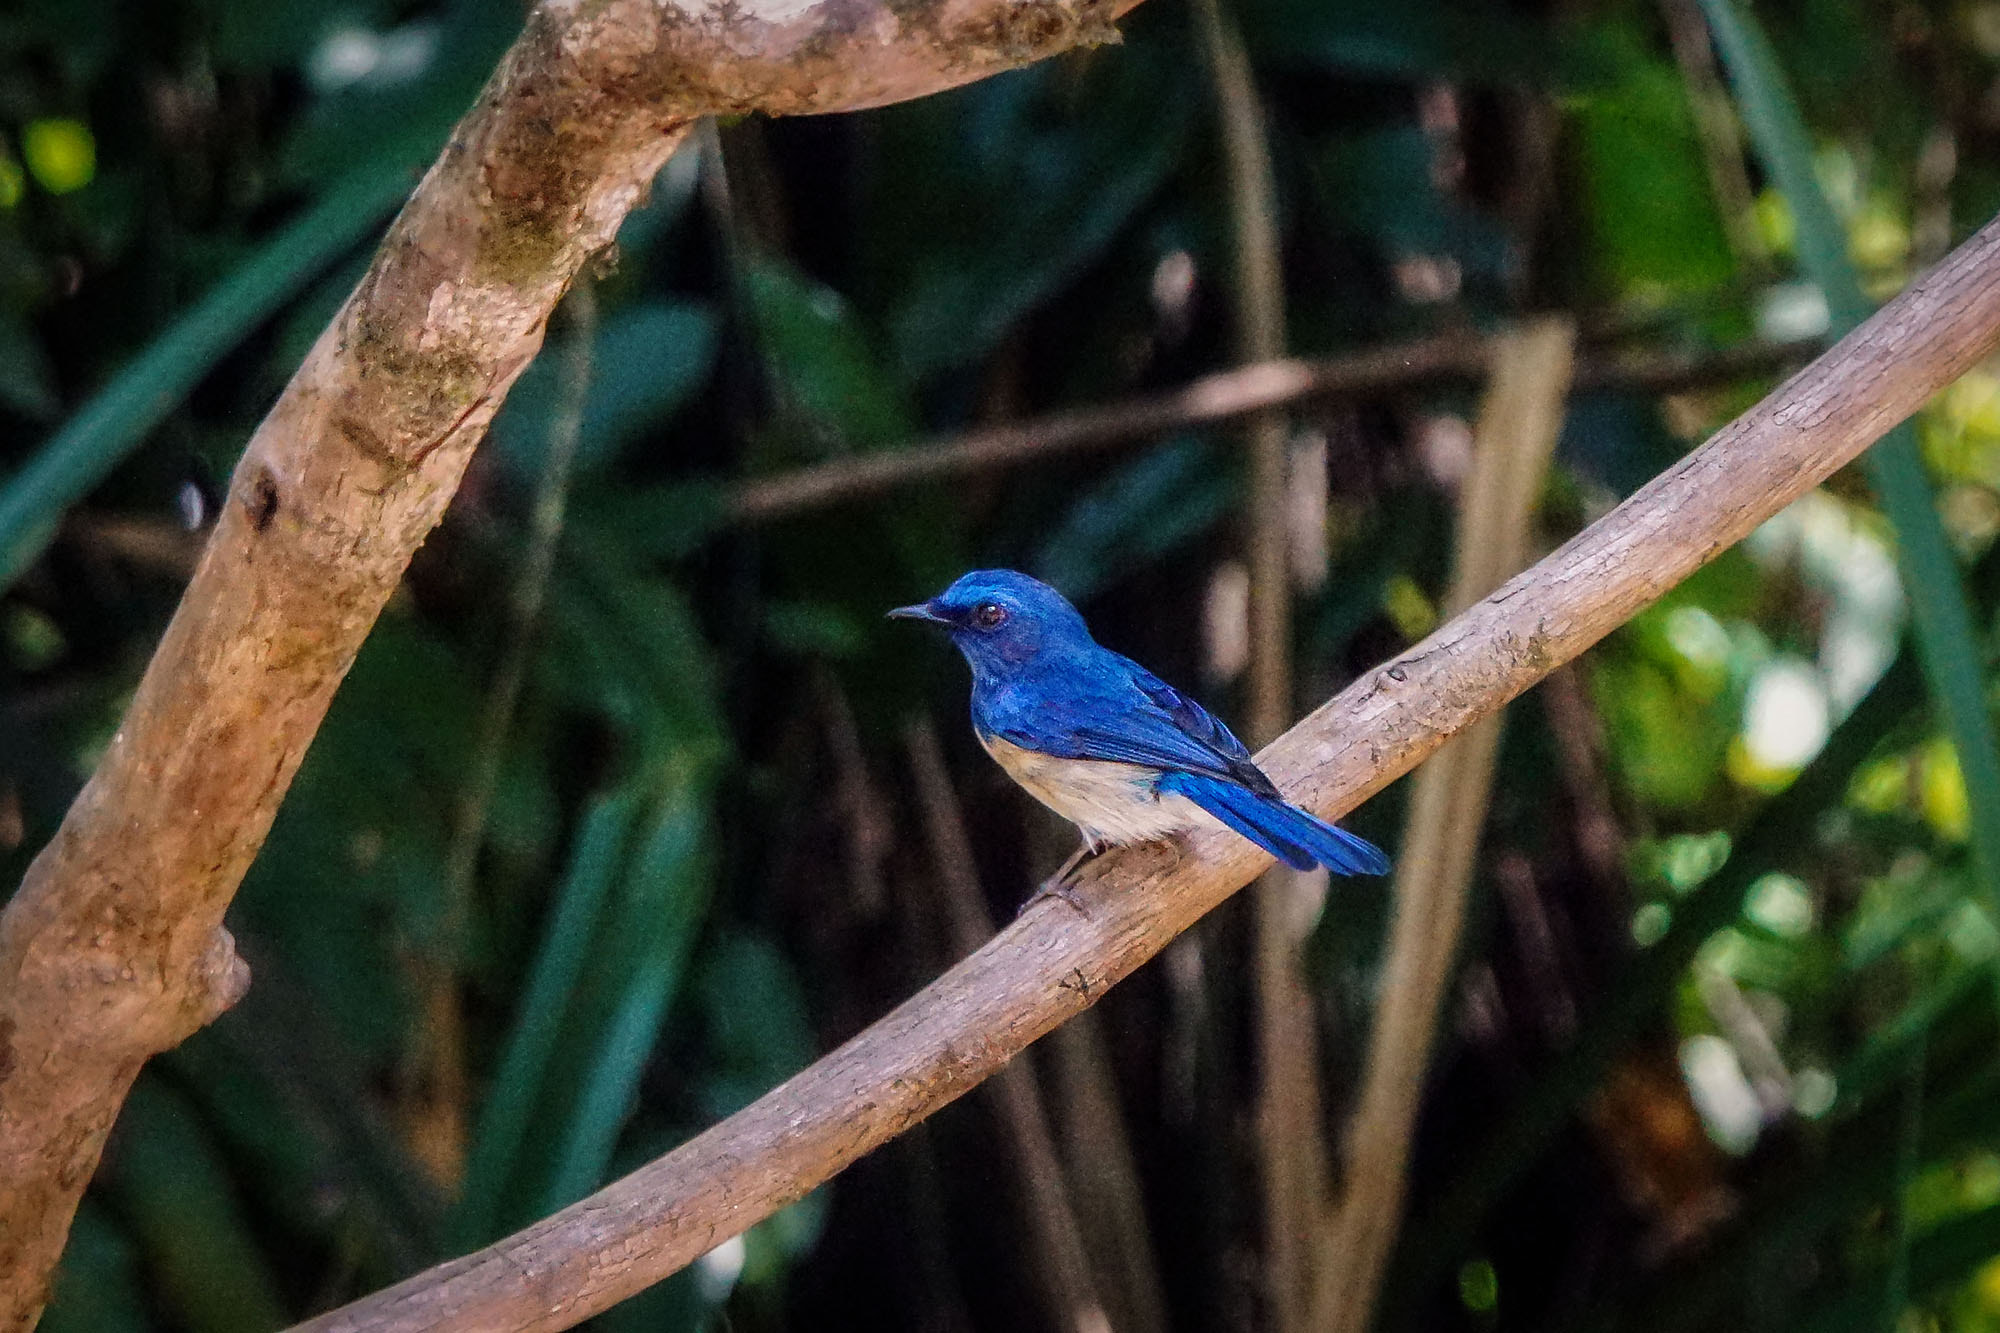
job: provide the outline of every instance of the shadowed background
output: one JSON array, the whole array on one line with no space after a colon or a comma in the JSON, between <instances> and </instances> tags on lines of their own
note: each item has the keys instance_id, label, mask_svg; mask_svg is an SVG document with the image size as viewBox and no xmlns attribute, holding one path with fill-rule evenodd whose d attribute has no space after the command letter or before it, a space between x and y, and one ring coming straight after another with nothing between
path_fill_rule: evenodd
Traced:
<instances>
[{"instance_id":1,"label":"shadowed background","mask_svg":"<svg viewBox=\"0 0 2000 1333\"><path fill-rule=\"evenodd\" d=\"M1693 1L1509 7L1455 0L1404 16L1376 6L1253 0L1218 15L1248 56L1249 87L1231 77L1199 8L1155 0L1124 23L1127 41L909 106L706 132L664 171L650 200L568 303L336 704L230 921L257 977L249 998L146 1069L73 1234L45 1329L267 1330L483 1242L663 1151L829 1049L970 948L1070 847L1070 836L999 775L970 741L962 667L943 645L881 622L985 563L1020 566L1064 588L1103 637L1248 727L1254 550L1276 539L1289 600L1293 715L1427 631L1449 598L1484 376L1481 337L1558 309L1575 319L1577 372L1529 549L1572 533L1758 395L1802 344L1843 325L2000 208L2000 5L1760 5L1745 39L1713 46ZM1960 695L1935 708L1907 630L1880 470L1842 474L1512 710L1480 830L1465 926L1412 1145L1407 1217L1389 1259L1375 1326L1390 1329L2000 1326L2000 1085L1990 736L1982 712L2000 533L2000 377L1969 375L1918 419L1915 437L1938 493L1940 559L1969 565L1970 628L1918 619L1934 686ZM52 830L113 725L189 569L216 490L250 429L352 284L396 204L520 24L500 2L20 3L0 17L0 872L11 885ZM599 1325L647 1329L869 1327L961 1330L1298 1328L1299 1313L1269 1298L1254 935L1231 907L988 1091L899 1141ZM1395 356L1280 419L1279 503L1257 491L1242 430L1186 412L906 486L830 487L784 513L760 513L738 487L1042 415L1170 390L1243 359L1261 296L1236 261L1245 233L1244 148L1223 108L1261 105L1284 352L1313 360L1450 339L1456 356ZM1386 885L1337 882L1306 943L1326 1156L1342 1180L1341 1130L1359 1090L1389 904ZM1400 786L1348 822L1393 851L1404 819Z\"/></svg>"}]
</instances>

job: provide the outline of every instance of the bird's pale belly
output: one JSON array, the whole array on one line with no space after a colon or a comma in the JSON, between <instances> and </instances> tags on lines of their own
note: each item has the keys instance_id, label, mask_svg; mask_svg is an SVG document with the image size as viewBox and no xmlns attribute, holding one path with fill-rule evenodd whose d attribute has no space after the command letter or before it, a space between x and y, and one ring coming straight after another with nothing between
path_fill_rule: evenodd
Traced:
<instances>
[{"instance_id":1,"label":"bird's pale belly","mask_svg":"<svg viewBox=\"0 0 2000 1333\"><path fill-rule=\"evenodd\" d=\"M1155 771L1123 763L1059 758L1020 748L1000 738L981 735L980 740L992 757L1016 782L1046 806L1077 825L1092 846L1147 841L1197 827L1219 826L1212 817L1182 795L1160 795L1154 788Z\"/></svg>"}]
</instances>

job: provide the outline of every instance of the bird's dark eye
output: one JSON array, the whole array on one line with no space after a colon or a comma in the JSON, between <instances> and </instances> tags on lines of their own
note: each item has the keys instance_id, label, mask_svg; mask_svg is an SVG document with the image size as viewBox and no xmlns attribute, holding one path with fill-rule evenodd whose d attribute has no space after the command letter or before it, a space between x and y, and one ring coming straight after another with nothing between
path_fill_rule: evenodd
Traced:
<instances>
[{"instance_id":1,"label":"bird's dark eye","mask_svg":"<svg viewBox=\"0 0 2000 1333\"><path fill-rule=\"evenodd\" d=\"M990 630L1005 622L1008 612L997 603L987 602L979 605L974 609L970 618L973 625L981 630Z\"/></svg>"}]
</instances>

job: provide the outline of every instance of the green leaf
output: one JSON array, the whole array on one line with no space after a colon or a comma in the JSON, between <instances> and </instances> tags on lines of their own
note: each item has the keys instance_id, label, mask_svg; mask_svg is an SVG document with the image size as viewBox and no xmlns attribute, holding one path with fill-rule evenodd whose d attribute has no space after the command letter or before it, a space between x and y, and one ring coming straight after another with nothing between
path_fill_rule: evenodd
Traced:
<instances>
[{"instance_id":1,"label":"green leaf","mask_svg":"<svg viewBox=\"0 0 2000 1333\"><path fill-rule=\"evenodd\" d=\"M130 1236L115 1224L101 1199L87 1195L78 1208L53 1286L52 1300L37 1326L41 1333L148 1333L155 1327L148 1315L148 1300L136 1246Z\"/></svg>"},{"instance_id":2,"label":"green leaf","mask_svg":"<svg viewBox=\"0 0 2000 1333\"><path fill-rule=\"evenodd\" d=\"M590 387L581 422L576 465L581 476L600 470L612 461L616 449L645 429L657 431L707 380L714 362L718 322L709 307L689 302L644 302L619 309L603 320L590 352ZM491 437L507 466L522 480L538 474L557 402L565 338L554 340L517 381L492 429Z\"/></svg>"},{"instance_id":3,"label":"green leaf","mask_svg":"<svg viewBox=\"0 0 2000 1333\"><path fill-rule=\"evenodd\" d=\"M1160 60L1136 44L1122 49L1117 59L1087 63L1073 82L1057 61L985 81L951 94L947 115L930 103L885 109L880 115L882 157L897 164L894 176L878 182L868 236L894 363L912 380L978 362L1024 317L1102 255L1179 163L1197 99L1187 96L1185 69Z\"/></svg>"},{"instance_id":4,"label":"green leaf","mask_svg":"<svg viewBox=\"0 0 2000 1333\"><path fill-rule=\"evenodd\" d=\"M914 430L915 412L903 387L889 374L849 303L836 292L775 259L754 258L744 264L740 278L759 346L781 399L810 425L846 448L870 448L907 438Z\"/></svg>"},{"instance_id":5,"label":"green leaf","mask_svg":"<svg viewBox=\"0 0 2000 1333\"><path fill-rule=\"evenodd\" d=\"M195 1103L236 1171L246 1198L269 1230L275 1221L290 1235L342 1240L358 1270L383 1281L445 1256L441 1254L442 1199L394 1133L376 1100L353 1095L375 1072L359 1062L314 996L302 992L292 977L274 968L262 968L249 995L220 1022L161 1056L159 1067Z\"/></svg>"},{"instance_id":6,"label":"green leaf","mask_svg":"<svg viewBox=\"0 0 2000 1333\"><path fill-rule=\"evenodd\" d=\"M1674 64L1643 53L1638 39L1621 27L1612 27L1605 34L1616 75L1575 97L1571 115L1584 164L1582 201L1596 244L1590 249L1604 279L1619 296L1698 293L1729 281L1735 262L1711 188L1684 84Z\"/></svg>"},{"instance_id":7,"label":"green leaf","mask_svg":"<svg viewBox=\"0 0 2000 1333\"><path fill-rule=\"evenodd\" d=\"M1419 124L1406 122L1331 141L1312 163L1314 188L1331 215L1344 225L1385 245L1394 253L1436 254L1445 250L1451 225L1450 204L1439 189L1438 146Z\"/></svg>"},{"instance_id":8,"label":"green leaf","mask_svg":"<svg viewBox=\"0 0 2000 1333\"><path fill-rule=\"evenodd\" d=\"M598 802L586 819L486 1107L481 1113L455 1233L464 1244L478 1243L505 1228L565 1205L600 1184L633 1104L638 1081L671 1000L678 990L709 899L705 782L692 772L655 775L664 788L656 795L631 787Z\"/></svg>"},{"instance_id":9,"label":"green leaf","mask_svg":"<svg viewBox=\"0 0 2000 1333\"><path fill-rule=\"evenodd\" d=\"M220 1156L182 1099L154 1080L141 1079L122 1110L113 1164L114 1194L132 1222L146 1260L178 1325L192 1333L261 1333L284 1324L284 1309L255 1233L239 1207Z\"/></svg>"},{"instance_id":10,"label":"green leaf","mask_svg":"<svg viewBox=\"0 0 2000 1333\"><path fill-rule=\"evenodd\" d=\"M213 56L220 65L265 68L301 61L330 33L345 28L366 28L382 22L395 8L391 0L341 0L327 5L311 0L230 0L215 6Z\"/></svg>"},{"instance_id":11,"label":"green leaf","mask_svg":"<svg viewBox=\"0 0 2000 1333\"><path fill-rule=\"evenodd\" d=\"M1087 489L1071 506L1042 546L1032 566L1038 575L1077 599L1087 599L1109 583L1148 564L1216 523L1233 503L1237 488L1204 441L1184 436L1161 445L1113 471Z\"/></svg>"},{"instance_id":12,"label":"green leaf","mask_svg":"<svg viewBox=\"0 0 2000 1333\"><path fill-rule=\"evenodd\" d=\"M731 524L731 490L723 484L701 481L640 488L606 488L576 497L577 528L601 534L635 560L671 561L689 555Z\"/></svg>"},{"instance_id":13,"label":"green leaf","mask_svg":"<svg viewBox=\"0 0 2000 1333\"><path fill-rule=\"evenodd\" d=\"M442 17L429 64L408 80L366 80L309 104L302 124L289 136L277 161L284 179L303 182L342 177L366 163L391 157L412 159L419 167L435 158L440 143L479 93L500 57L521 28L521 11L513 6L494 5L483 0L451 0Z\"/></svg>"},{"instance_id":14,"label":"green leaf","mask_svg":"<svg viewBox=\"0 0 2000 1333\"><path fill-rule=\"evenodd\" d=\"M1983 651L1921 458L1914 427L1906 422L1884 436L1864 457L1868 475L1898 536L1898 555L1925 677L1957 753L1970 810L1969 837L1974 864L1990 908L2000 910L2000 752L1986 699ZM1873 313L1849 254L1847 236L1816 179L1810 140L1774 52L1754 18L1735 0L1700 0L1730 74L1753 142L1792 209L1797 225L1797 251L1804 270L1826 295L1835 333L1844 334Z\"/></svg>"},{"instance_id":15,"label":"green leaf","mask_svg":"<svg viewBox=\"0 0 2000 1333\"><path fill-rule=\"evenodd\" d=\"M720 726L716 684L710 652L681 593L666 581L636 572L613 538L572 529L558 568L546 626L546 643L537 660L538 681L551 697L605 716L642 750L638 766L659 763L666 755L697 756L710 761L726 752L727 740Z\"/></svg>"},{"instance_id":16,"label":"green leaf","mask_svg":"<svg viewBox=\"0 0 2000 1333\"><path fill-rule=\"evenodd\" d=\"M18 313L0 310L0 405L33 420L41 421L55 416L60 406L55 387L54 373L47 356L28 321Z\"/></svg>"},{"instance_id":17,"label":"green leaf","mask_svg":"<svg viewBox=\"0 0 2000 1333\"><path fill-rule=\"evenodd\" d=\"M618 870L618 860L641 807L635 792L621 790L596 800L583 818L565 875L557 889L543 942L533 963L519 1013L510 1032L487 1099L480 1112L452 1231L461 1246L478 1245L499 1233L502 1199L520 1165L537 1103L543 1095L549 1068L563 1035L563 1023L588 962L591 943Z\"/></svg>"},{"instance_id":18,"label":"green leaf","mask_svg":"<svg viewBox=\"0 0 2000 1333\"><path fill-rule=\"evenodd\" d=\"M461 662L456 645L413 617L392 613L379 622L343 686L276 821L266 848L247 877L237 905L261 936L280 947L290 969L359 1049L382 1057L403 1047L408 1016L398 989L385 986L413 939L428 940L440 913L449 806L438 794L457 791L478 704L477 676Z\"/></svg>"},{"instance_id":19,"label":"green leaf","mask_svg":"<svg viewBox=\"0 0 2000 1333\"><path fill-rule=\"evenodd\" d=\"M147 437L242 338L369 233L411 188L410 160L398 157L373 161L344 178L160 334L64 424L0 490L0 591L11 585L46 545L65 509L83 497Z\"/></svg>"},{"instance_id":20,"label":"green leaf","mask_svg":"<svg viewBox=\"0 0 2000 1333\"><path fill-rule=\"evenodd\" d=\"M1259 63L1295 67L1325 66L1350 77L1357 75L1404 79L1459 79L1519 81L1545 73L1550 60L1549 37L1503 6L1480 0L1465 0L1449 5L1385 5L1366 0L1254 0L1239 7L1246 42Z\"/></svg>"},{"instance_id":21,"label":"green leaf","mask_svg":"<svg viewBox=\"0 0 2000 1333\"><path fill-rule=\"evenodd\" d=\"M1912 1294L1923 1298L1962 1282L1987 1265L2000 1250L2000 1206L1991 1206L1951 1219L1915 1237L1908 1252L1907 1283ZM1872 1330L1884 1327L1884 1265L1862 1271L1829 1301L1800 1318L1793 1326L1821 1333L1841 1333L1845 1330Z\"/></svg>"},{"instance_id":22,"label":"green leaf","mask_svg":"<svg viewBox=\"0 0 2000 1333\"><path fill-rule=\"evenodd\" d=\"M713 1065L703 1096L708 1114L717 1119L729 1116L805 1066L814 1054L814 1037L803 992L790 964L771 941L749 934L728 932L706 947L696 990Z\"/></svg>"},{"instance_id":23,"label":"green leaf","mask_svg":"<svg viewBox=\"0 0 2000 1333\"><path fill-rule=\"evenodd\" d=\"M653 1048L670 1001L679 990L711 895L705 832L707 812L694 789L682 788L669 795L665 809L644 829L612 920L601 938L597 969L604 993L593 1032L577 1033L574 1094L536 1215L568 1205L602 1183L622 1129L635 1103L638 1079Z\"/></svg>"}]
</instances>

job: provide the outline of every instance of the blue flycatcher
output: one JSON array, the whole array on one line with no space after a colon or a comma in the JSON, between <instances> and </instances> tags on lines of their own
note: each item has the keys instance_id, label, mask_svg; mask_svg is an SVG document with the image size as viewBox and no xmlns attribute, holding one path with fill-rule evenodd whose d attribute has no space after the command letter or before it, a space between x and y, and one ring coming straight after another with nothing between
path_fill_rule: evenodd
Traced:
<instances>
[{"instance_id":1,"label":"blue flycatcher","mask_svg":"<svg viewBox=\"0 0 2000 1333\"><path fill-rule=\"evenodd\" d=\"M976 735L989 754L1031 795L1079 827L1085 844L1052 880L1059 885L1081 857L1110 845L1151 840L1220 822L1297 870L1322 865L1334 873L1382 875L1391 865L1381 849L1285 801L1239 740L1204 708L1129 659L1096 643L1078 611L1052 587L1017 571L985 570L967 573L931 601L892 610L889 616L943 625L973 671L971 714Z\"/></svg>"}]
</instances>

